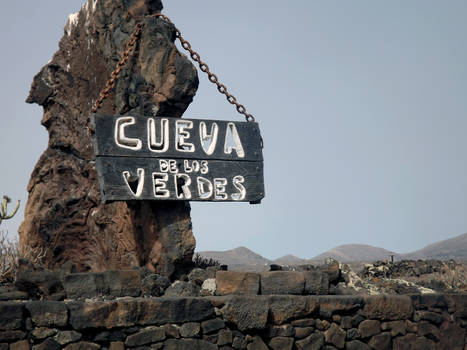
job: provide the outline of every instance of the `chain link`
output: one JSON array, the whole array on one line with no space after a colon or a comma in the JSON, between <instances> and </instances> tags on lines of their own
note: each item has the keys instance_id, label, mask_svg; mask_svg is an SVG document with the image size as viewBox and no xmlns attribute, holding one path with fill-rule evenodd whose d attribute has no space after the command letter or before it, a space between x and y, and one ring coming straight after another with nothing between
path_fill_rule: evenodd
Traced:
<instances>
[{"instance_id":1,"label":"chain link","mask_svg":"<svg viewBox=\"0 0 467 350\"><path fill-rule=\"evenodd\" d=\"M144 23L138 23L133 31L127 44L124 51L121 56L121 60L117 64L116 68L111 74L111 78L107 82L105 88L101 91L100 96L92 108L92 113L96 113L104 101L110 94L115 85L115 82L119 77L120 72L127 62L129 58L130 54L134 53L138 39L144 26Z\"/></svg>"},{"instance_id":2,"label":"chain link","mask_svg":"<svg viewBox=\"0 0 467 350\"><path fill-rule=\"evenodd\" d=\"M208 65L202 61L199 54L191 48L191 44L183 38L180 31L175 27L176 36L180 41L182 47L189 52L192 59L198 63L200 70L208 75L209 81L217 85L217 89L221 94L225 95L228 102L236 107L237 112L245 116L245 119L249 122L255 122L255 118L251 114L247 113L245 106L237 102L237 99L233 95L229 93L226 86L218 81L218 77L210 71ZM123 67L127 62L129 57L135 50L137 41L140 35L144 25L144 23L138 23L127 44L125 50L122 54L121 59L118 63L116 69L112 72L111 77L102 91L99 98L96 102L92 109L93 114L97 112L103 102L110 94L115 85L115 81L119 78L119 75ZM173 25L170 19L166 16L162 14L155 14L150 17L157 18L161 18Z\"/></svg>"},{"instance_id":3,"label":"chain link","mask_svg":"<svg viewBox=\"0 0 467 350\"><path fill-rule=\"evenodd\" d=\"M250 122L254 122L255 118L251 114L247 113L245 106L237 102L237 99L233 95L229 93L225 85L219 82L218 77L213 73L209 69L207 64L201 60L200 56L197 52L193 50L190 43L182 37L181 33L175 26L176 36L180 41L181 45L185 50L189 52L192 59L197 62L201 71L207 73L209 81L217 85L217 89L221 94L225 95L227 100L230 104L235 105L237 112L245 116L245 119ZM161 18L168 22L168 23L173 24L170 19L166 16L162 14L155 14L151 16L154 18Z\"/></svg>"}]
</instances>

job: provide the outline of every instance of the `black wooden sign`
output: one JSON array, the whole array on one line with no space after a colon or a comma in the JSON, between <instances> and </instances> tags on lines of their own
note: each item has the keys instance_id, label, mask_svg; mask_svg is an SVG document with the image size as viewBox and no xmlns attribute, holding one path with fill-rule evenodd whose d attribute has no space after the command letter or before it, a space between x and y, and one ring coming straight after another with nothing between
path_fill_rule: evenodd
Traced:
<instances>
[{"instance_id":1,"label":"black wooden sign","mask_svg":"<svg viewBox=\"0 0 467 350\"><path fill-rule=\"evenodd\" d=\"M258 124L251 122L242 122L153 117L120 116L93 114L91 118L95 132L93 136L94 149L101 193L104 202L140 200L237 201L259 203L264 196L264 188L262 142Z\"/></svg>"}]
</instances>

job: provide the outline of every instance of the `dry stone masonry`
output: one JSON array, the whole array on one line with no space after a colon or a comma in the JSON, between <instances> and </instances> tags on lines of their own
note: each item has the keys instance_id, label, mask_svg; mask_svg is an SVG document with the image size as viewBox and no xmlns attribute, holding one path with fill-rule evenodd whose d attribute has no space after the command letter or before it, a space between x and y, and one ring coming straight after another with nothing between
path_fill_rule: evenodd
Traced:
<instances>
[{"instance_id":1,"label":"dry stone masonry","mask_svg":"<svg viewBox=\"0 0 467 350\"><path fill-rule=\"evenodd\" d=\"M465 295L449 295L432 294L412 296L309 296L287 295L255 296L236 295L203 297L179 297L141 298L127 297L114 300L16 301L0 302L0 349L108 349L112 350L123 349L191 349L282 350L303 349L330 350L337 349L360 350L395 350L412 349L465 350L465 342L467 322L467 299Z\"/></svg>"},{"instance_id":2,"label":"dry stone masonry","mask_svg":"<svg viewBox=\"0 0 467 350\"><path fill-rule=\"evenodd\" d=\"M365 295L327 295L342 272L331 264L314 271L276 271L256 273L226 271L217 266L193 270L181 279L171 283L167 278L144 268L93 273L73 273L73 265L67 270L55 271L26 269L24 260L14 282L0 285L0 349L111 349L133 349L144 350L157 349L288 350L333 350L337 349L358 350L403 350L408 349L467 350L467 294Z\"/></svg>"}]
</instances>

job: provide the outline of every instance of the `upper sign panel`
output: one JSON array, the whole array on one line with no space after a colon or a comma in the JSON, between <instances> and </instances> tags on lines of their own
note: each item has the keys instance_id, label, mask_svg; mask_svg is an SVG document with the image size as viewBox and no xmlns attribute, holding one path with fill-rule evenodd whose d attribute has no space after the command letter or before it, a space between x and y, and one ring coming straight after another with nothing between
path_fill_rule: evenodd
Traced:
<instances>
[{"instance_id":1,"label":"upper sign panel","mask_svg":"<svg viewBox=\"0 0 467 350\"><path fill-rule=\"evenodd\" d=\"M211 120L204 120L173 118L160 118L104 115L95 114L91 117L95 128L94 148L96 156L142 157L220 160L253 161L262 161L262 144L258 123Z\"/></svg>"}]
</instances>

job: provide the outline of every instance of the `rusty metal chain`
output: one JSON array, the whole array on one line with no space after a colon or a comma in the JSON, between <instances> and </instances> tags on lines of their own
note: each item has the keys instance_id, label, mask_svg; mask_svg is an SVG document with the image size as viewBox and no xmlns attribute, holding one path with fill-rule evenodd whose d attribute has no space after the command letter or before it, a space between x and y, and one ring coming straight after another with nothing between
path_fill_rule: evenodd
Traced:
<instances>
[{"instance_id":1,"label":"rusty metal chain","mask_svg":"<svg viewBox=\"0 0 467 350\"><path fill-rule=\"evenodd\" d=\"M237 99L233 95L229 93L226 86L218 81L218 77L213 73L209 69L208 65L202 61L199 54L191 48L191 44L186 40L182 36L180 31L175 26L176 36L179 39L182 46L185 50L189 52L192 59L197 62L201 71L207 74L209 81L217 85L217 88L220 93L225 95L227 100L230 104L235 105L237 112L245 116L245 119L250 122L254 122L255 118L251 114L247 113L245 106L237 102ZM170 19L166 16L162 14L155 14L151 16L154 18L161 18L168 22L168 23L173 24Z\"/></svg>"},{"instance_id":2,"label":"rusty metal chain","mask_svg":"<svg viewBox=\"0 0 467 350\"><path fill-rule=\"evenodd\" d=\"M209 81L217 85L217 88L220 93L225 95L228 102L236 107L237 112L245 116L245 119L249 122L255 122L255 118L251 114L247 113L245 106L237 102L237 99L233 95L229 93L226 86L218 81L218 77L210 71L208 65L202 61L199 54L191 48L191 44L183 38L180 31L175 26L176 35L184 49L189 52L192 59L197 62L202 72L205 72L208 76ZM119 74L123 67L127 62L130 54L135 50L136 44L145 23L138 23L133 33L131 34L130 39L126 46L126 50L122 54L122 59L118 62L117 67L112 73L111 77L102 91L99 98L96 102L92 109L92 113L96 113L104 100L109 96L111 91L114 87L116 79L119 79ZM150 17L157 18L161 18L173 25L170 19L166 16L162 14L155 14Z\"/></svg>"},{"instance_id":3,"label":"rusty metal chain","mask_svg":"<svg viewBox=\"0 0 467 350\"><path fill-rule=\"evenodd\" d=\"M138 23L133 31L127 44L124 51L121 56L121 60L117 64L116 69L112 72L111 77L107 82L105 88L101 91L100 96L92 108L92 113L96 113L105 99L110 95L111 91L115 87L115 82L119 77L119 75L124 66L127 62L130 56L135 50L138 39L144 26L144 23Z\"/></svg>"}]
</instances>

